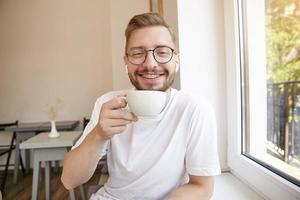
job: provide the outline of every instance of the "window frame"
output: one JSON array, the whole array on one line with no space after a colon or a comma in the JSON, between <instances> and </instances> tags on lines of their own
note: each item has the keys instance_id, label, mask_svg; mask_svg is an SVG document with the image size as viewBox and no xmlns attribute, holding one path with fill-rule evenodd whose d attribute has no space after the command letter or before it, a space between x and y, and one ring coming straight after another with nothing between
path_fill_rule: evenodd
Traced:
<instances>
[{"instance_id":1,"label":"window frame","mask_svg":"<svg viewBox=\"0 0 300 200\"><path fill-rule=\"evenodd\" d=\"M242 41L240 41L239 24L239 15L238 8L240 0L224 0L225 37L226 53L226 67L227 89L227 111L227 121L228 143L228 165L231 172L249 185L253 189L263 197L263 198L275 200L287 199L294 200L299 199L300 195L300 188L249 158L242 154L242 125L243 121L242 106L241 73L243 73L240 69L241 64L243 64L243 54L240 53Z\"/></svg>"}]
</instances>

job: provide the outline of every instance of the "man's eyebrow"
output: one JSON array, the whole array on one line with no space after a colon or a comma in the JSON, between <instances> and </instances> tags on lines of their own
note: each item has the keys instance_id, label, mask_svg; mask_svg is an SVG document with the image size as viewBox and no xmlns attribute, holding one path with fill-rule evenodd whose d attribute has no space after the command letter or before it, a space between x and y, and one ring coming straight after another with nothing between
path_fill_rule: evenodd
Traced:
<instances>
[{"instance_id":1,"label":"man's eyebrow","mask_svg":"<svg viewBox=\"0 0 300 200\"><path fill-rule=\"evenodd\" d=\"M137 47L132 47L128 49L130 50L143 49L147 49L143 46L135 46Z\"/></svg>"},{"instance_id":2,"label":"man's eyebrow","mask_svg":"<svg viewBox=\"0 0 300 200\"><path fill-rule=\"evenodd\" d=\"M174 48L168 45L158 45L156 46L155 47L155 48L160 47L165 47Z\"/></svg>"},{"instance_id":3,"label":"man's eyebrow","mask_svg":"<svg viewBox=\"0 0 300 200\"><path fill-rule=\"evenodd\" d=\"M129 50L143 49L149 49L144 46L136 46L134 47L129 48ZM155 45L153 49L159 47L166 47L173 48L173 47L166 45L156 45L156 47Z\"/></svg>"}]
</instances>

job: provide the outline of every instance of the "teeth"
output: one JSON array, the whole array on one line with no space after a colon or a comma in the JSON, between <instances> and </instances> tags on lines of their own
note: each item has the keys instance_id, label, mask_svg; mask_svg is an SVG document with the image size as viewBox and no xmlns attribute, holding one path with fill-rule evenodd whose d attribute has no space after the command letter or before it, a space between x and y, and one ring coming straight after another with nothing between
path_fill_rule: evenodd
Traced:
<instances>
[{"instance_id":1,"label":"teeth","mask_svg":"<svg viewBox=\"0 0 300 200\"><path fill-rule=\"evenodd\" d=\"M141 76L144 78L150 79L154 79L160 76L160 75L155 74L157 75L153 74L145 74Z\"/></svg>"}]
</instances>

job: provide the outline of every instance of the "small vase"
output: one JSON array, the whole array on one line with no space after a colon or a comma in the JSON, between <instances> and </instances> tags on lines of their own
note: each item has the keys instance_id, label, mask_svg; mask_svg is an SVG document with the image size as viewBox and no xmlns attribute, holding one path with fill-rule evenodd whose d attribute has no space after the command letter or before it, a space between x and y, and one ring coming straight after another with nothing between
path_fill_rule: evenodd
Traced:
<instances>
[{"instance_id":1,"label":"small vase","mask_svg":"<svg viewBox=\"0 0 300 200\"><path fill-rule=\"evenodd\" d=\"M51 131L48 135L48 137L53 138L59 137L60 135L57 131L55 121L53 120L51 120Z\"/></svg>"}]
</instances>

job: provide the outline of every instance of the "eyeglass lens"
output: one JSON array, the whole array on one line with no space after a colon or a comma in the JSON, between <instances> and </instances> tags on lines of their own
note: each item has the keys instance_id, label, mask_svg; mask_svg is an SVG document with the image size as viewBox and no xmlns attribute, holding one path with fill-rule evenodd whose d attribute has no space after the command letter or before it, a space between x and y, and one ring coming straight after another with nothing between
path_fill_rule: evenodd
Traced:
<instances>
[{"instance_id":1,"label":"eyeglass lens","mask_svg":"<svg viewBox=\"0 0 300 200\"><path fill-rule=\"evenodd\" d=\"M137 48L129 50L127 54L128 56L129 61L133 64L137 64L136 65L144 63L146 59L148 51L152 51L152 54L154 58L158 63L163 64L167 63L168 62L172 59L173 53L174 50L172 48L168 47L156 47L156 48L152 50L148 50L141 48Z\"/></svg>"}]
</instances>

